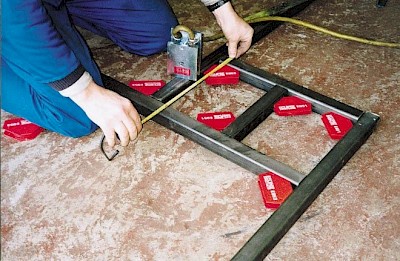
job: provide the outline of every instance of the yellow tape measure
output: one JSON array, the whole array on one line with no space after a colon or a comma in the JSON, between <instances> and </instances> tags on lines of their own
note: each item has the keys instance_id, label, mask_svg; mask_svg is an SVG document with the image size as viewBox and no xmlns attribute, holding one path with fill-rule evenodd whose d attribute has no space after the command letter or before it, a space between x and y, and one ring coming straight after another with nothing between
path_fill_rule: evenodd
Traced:
<instances>
[{"instance_id":1,"label":"yellow tape measure","mask_svg":"<svg viewBox=\"0 0 400 261\"><path fill-rule=\"evenodd\" d=\"M167 102L152 113L143 119L141 122L143 124L145 123L151 119L162 111L168 107L180 98L198 85L206 79L211 75L226 65L231 61L234 59L232 58L228 58L225 60L220 64L202 77L191 85L176 96Z\"/></svg>"},{"instance_id":2,"label":"yellow tape measure","mask_svg":"<svg viewBox=\"0 0 400 261\"><path fill-rule=\"evenodd\" d=\"M168 107L180 98L198 85L206 79L211 75L226 65L231 61L234 59L232 58L227 58L227 59L213 69L198 80L192 84L176 96L161 106L156 110L143 119L141 121L142 125L148 121ZM112 154L111 156L108 156L104 149L103 144L105 139L105 135L103 135L101 140L100 143L100 148L105 157L110 161L115 158L118 154L120 150L115 150Z\"/></svg>"}]
</instances>

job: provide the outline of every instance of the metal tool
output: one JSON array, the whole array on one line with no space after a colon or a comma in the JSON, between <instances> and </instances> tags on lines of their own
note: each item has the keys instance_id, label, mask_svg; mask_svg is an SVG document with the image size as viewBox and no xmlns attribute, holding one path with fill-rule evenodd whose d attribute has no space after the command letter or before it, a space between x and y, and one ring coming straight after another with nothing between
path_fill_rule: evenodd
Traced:
<instances>
[{"instance_id":1,"label":"metal tool","mask_svg":"<svg viewBox=\"0 0 400 261\"><path fill-rule=\"evenodd\" d=\"M167 63L167 73L170 75L174 75L179 78L196 81L198 76L200 72L200 65L202 53L202 33L198 32L194 32L186 26L182 25L179 25L171 29L171 40L167 44L167 52L168 56Z\"/></svg>"}]
</instances>

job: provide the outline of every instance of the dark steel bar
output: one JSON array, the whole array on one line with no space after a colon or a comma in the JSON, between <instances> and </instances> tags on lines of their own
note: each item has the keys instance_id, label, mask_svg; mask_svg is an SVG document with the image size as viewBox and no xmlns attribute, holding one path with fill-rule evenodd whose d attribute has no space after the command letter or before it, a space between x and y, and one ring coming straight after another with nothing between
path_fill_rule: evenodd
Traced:
<instances>
[{"instance_id":1,"label":"dark steel bar","mask_svg":"<svg viewBox=\"0 0 400 261\"><path fill-rule=\"evenodd\" d=\"M152 95L153 97L154 98L164 103L168 101L170 99L176 96L179 92L178 90L182 91L183 90L190 86L193 82L193 81L182 79L175 77L170 81L162 88L156 92Z\"/></svg>"},{"instance_id":2,"label":"dark steel bar","mask_svg":"<svg viewBox=\"0 0 400 261\"><path fill-rule=\"evenodd\" d=\"M188 87L193 81L179 79L175 78L169 82L161 89L152 95L154 98L164 103L171 99ZM278 6L271 9L273 14L277 15L290 17L295 15L305 9L313 0L299 0L288 3L284 3ZM225 60L228 56L227 49L226 45L222 45L202 60L201 65L201 74L206 70L212 65L217 63L221 60ZM254 33L252 41L252 45L257 42L268 34L270 33L284 22L270 21L272 22L257 23L259 24L252 25L254 29Z\"/></svg>"},{"instance_id":3,"label":"dark steel bar","mask_svg":"<svg viewBox=\"0 0 400 261\"><path fill-rule=\"evenodd\" d=\"M380 8L385 7L388 1L389 0L377 0L376 5L379 9Z\"/></svg>"},{"instance_id":4,"label":"dark steel bar","mask_svg":"<svg viewBox=\"0 0 400 261\"><path fill-rule=\"evenodd\" d=\"M379 120L379 116L367 112L362 114L354 126L345 137L344 136L295 189L288 199L270 217L237 253L232 260L239 261L263 260L279 241L293 225L347 162L368 138L371 134Z\"/></svg>"},{"instance_id":5,"label":"dark steel bar","mask_svg":"<svg viewBox=\"0 0 400 261\"><path fill-rule=\"evenodd\" d=\"M286 165L267 156L245 145L240 142L225 135L187 116L172 108L167 108L153 118L154 121L194 141L217 154L246 169L253 173L258 174L270 171L288 180L297 186L305 176L299 172ZM127 86L103 74L103 80L106 88L112 90L129 99L135 106L139 113L146 116L160 107L162 103L153 98L144 95L131 89Z\"/></svg>"},{"instance_id":6,"label":"dark steel bar","mask_svg":"<svg viewBox=\"0 0 400 261\"><path fill-rule=\"evenodd\" d=\"M233 60L229 65L240 71L240 80L245 82L260 89L268 91L274 86L279 86L288 90L288 95L298 96L298 97L308 101L313 105L313 111L320 114L331 111L338 113L350 119L351 119L354 123L363 112L363 111L316 92L281 78L265 71L257 68L238 60Z\"/></svg>"},{"instance_id":7,"label":"dark steel bar","mask_svg":"<svg viewBox=\"0 0 400 261\"><path fill-rule=\"evenodd\" d=\"M245 137L251 132L273 112L273 105L282 97L287 94L287 90L281 87L275 86L252 105L244 111L241 115L237 117L235 121L225 128L222 133L230 137L240 141Z\"/></svg>"}]
</instances>

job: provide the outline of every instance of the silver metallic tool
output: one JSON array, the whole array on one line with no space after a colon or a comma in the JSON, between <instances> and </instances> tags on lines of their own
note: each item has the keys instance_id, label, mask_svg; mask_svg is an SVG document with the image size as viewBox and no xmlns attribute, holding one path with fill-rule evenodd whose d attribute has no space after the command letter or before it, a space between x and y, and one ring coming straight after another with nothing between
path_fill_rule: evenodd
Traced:
<instances>
[{"instance_id":1,"label":"silver metallic tool","mask_svg":"<svg viewBox=\"0 0 400 261\"><path fill-rule=\"evenodd\" d=\"M167 44L167 52L168 56L167 65L167 73L170 75L174 75L179 78L195 81L200 73L200 65L202 53L202 33L198 32L194 32L187 27L182 25L179 25L171 29L171 40Z\"/></svg>"}]
</instances>

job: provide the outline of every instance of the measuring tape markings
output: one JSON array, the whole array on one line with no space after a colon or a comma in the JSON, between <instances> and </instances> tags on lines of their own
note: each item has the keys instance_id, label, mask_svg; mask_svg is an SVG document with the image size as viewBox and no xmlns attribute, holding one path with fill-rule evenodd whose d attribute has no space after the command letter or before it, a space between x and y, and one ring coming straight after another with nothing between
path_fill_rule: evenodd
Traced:
<instances>
[{"instance_id":1,"label":"measuring tape markings","mask_svg":"<svg viewBox=\"0 0 400 261\"><path fill-rule=\"evenodd\" d=\"M225 60L216 67L207 73L202 77L180 93L176 96L161 106L156 110L143 119L141 120L141 124L144 124L158 114L171 105L180 98L198 85L206 79L211 75L226 65L234 59L232 58L228 58ZM104 149L103 144L105 139L105 135L103 133L103 135L100 142L100 148L105 157L110 161L116 157L119 153L119 150L115 150L111 155L112 156L108 156Z\"/></svg>"},{"instance_id":2,"label":"measuring tape markings","mask_svg":"<svg viewBox=\"0 0 400 261\"><path fill-rule=\"evenodd\" d=\"M232 58L228 58L225 60L212 70L206 74L183 91L160 107L142 120L141 123L144 124L162 111L168 107L180 98L198 85L206 79L211 75L226 65L231 61L234 59Z\"/></svg>"}]
</instances>

